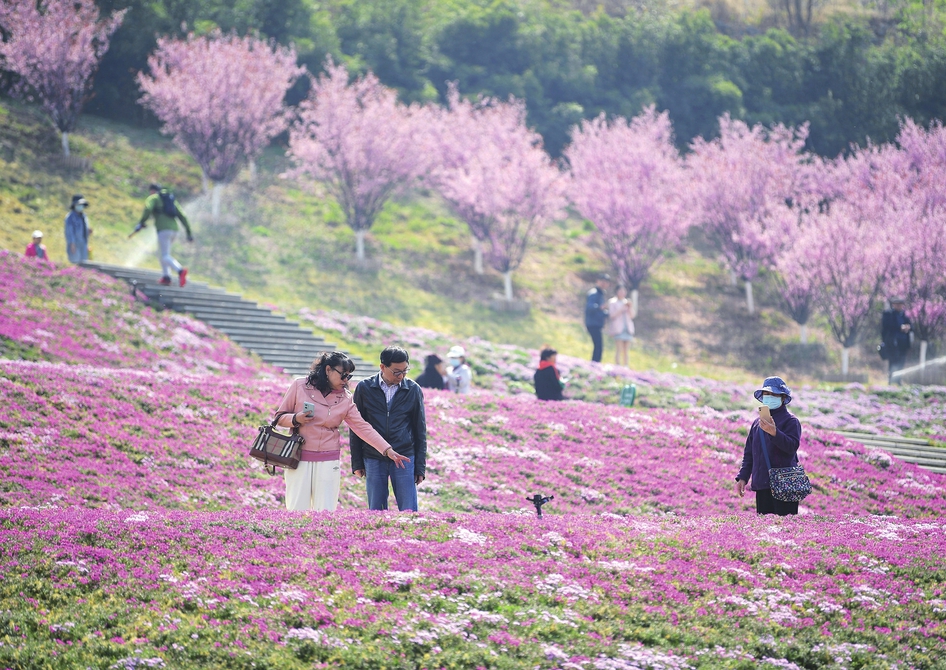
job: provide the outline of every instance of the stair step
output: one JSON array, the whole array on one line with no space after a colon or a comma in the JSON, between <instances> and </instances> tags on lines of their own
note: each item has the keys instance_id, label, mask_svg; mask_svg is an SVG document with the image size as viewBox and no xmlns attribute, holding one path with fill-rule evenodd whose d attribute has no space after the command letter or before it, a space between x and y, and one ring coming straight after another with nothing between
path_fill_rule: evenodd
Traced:
<instances>
[{"instance_id":1,"label":"stair step","mask_svg":"<svg viewBox=\"0 0 946 670\"><path fill-rule=\"evenodd\" d=\"M264 361L290 374L304 376L308 374L313 359L321 352L336 350L336 345L265 307L244 299L240 296L198 281L188 282L185 287L158 285L159 273L153 271L95 263L85 263L88 267L128 282L135 281L139 292L168 308L187 313L224 333L235 343L256 354ZM363 378L376 373L375 366L352 355L356 378Z\"/></svg>"},{"instance_id":2,"label":"stair step","mask_svg":"<svg viewBox=\"0 0 946 670\"><path fill-rule=\"evenodd\" d=\"M919 438L913 438L897 436L892 436L878 435L867 433L863 433L852 431L831 431L837 434L856 440L870 440L886 442L892 442L917 445L922 446L930 446L930 441Z\"/></svg>"}]
</instances>

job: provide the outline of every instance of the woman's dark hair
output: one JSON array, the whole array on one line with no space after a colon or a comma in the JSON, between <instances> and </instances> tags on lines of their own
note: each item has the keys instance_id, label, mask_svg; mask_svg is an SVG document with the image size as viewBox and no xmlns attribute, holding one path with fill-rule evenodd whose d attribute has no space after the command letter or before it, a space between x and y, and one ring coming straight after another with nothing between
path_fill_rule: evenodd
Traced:
<instances>
[{"instance_id":1,"label":"woman's dark hair","mask_svg":"<svg viewBox=\"0 0 946 670\"><path fill-rule=\"evenodd\" d=\"M558 354L558 352L550 347L546 347L541 350L540 355L540 361L545 361Z\"/></svg>"},{"instance_id":2,"label":"woman's dark hair","mask_svg":"<svg viewBox=\"0 0 946 670\"><path fill-rule=\"evenodd\" d=\"M430 369L435 368L439 364L443 362L441 358L436 354L429 354L425 359L426 369Z\"/></svg>"},{"instance_id":3,"label":"woman's dark hair","mask_svg":"<svg viewBox=\"0 0 946 670\"><path fill-rule=\"evenodd\" d=\"M404 349L397 346L388 346L380 353L380 363L386 367L389 367L394 364L406 362L409 362L409 353Z\"/></svg>"},{"instance_id":4,"label":"woman's dark hair","mask_svg":"<svg viewBox=\"0 0 946 670\"><path fill-rule=\"evenodd\" d=\"M355 366L352 360L345 353L338 351L332 352L323 352L313 363L311 369L306 381L307 385L316 389L322 393L327 394L332 390L332 386L327 377L327 368L331 367L346 374L354 372Z\"/></svg>"}]
</instances>

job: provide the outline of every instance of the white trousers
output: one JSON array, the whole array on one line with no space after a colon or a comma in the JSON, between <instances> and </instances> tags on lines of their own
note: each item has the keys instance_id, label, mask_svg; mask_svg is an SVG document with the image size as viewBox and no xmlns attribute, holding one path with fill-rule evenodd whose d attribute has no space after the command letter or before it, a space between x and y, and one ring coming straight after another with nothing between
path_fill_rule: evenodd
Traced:
<instances>
[{"instance_id":1,"label":"white trousers","mask_svg":"<svg viewBox=\"0 0 946 670\"><path fill-rule=\"evenodd\" d=\"M300 462L296 470L283 470L286 489L285 501L287 510L294 511L334 511L337 506L340 488L340 460L318 462Z\"/></svg>"},{"instance_id":2,"label":"white trousers","mask_svg":"<svg viewBox=\"0 0 946 670\"><path fill-rule=\"evenodd\" d=\"M161 230L157 232L159 251L159 257L163 275L167 277L171 277L171 271L179 272L183 269L178 261L171 256L171 246L177 235L177 231L173 230Z\"/></svg>"}]
</instances>

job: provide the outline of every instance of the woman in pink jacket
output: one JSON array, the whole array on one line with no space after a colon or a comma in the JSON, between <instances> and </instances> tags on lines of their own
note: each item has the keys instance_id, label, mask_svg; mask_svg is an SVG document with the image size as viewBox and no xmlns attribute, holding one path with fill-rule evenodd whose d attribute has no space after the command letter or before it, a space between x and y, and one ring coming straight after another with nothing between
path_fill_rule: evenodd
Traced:
<instances>
[{"instance_id":1,"label":"woman in pink jacket","mask_svg":"<svg viewBox=\"0 0 946 670\"><path fill-rule=\"evenodd\" d=\"M308 377L294 379L276 412L292 412L279 417L278 426L296 427L304 440L299 467L295 470L284 470L286 509L295 511L314 510L334 511L337 505L340 485L340 441L339 426L343 421L361 438L380 453L395 462L396 466L403 467L404 456L394 451L360 414L347 387L355 367L353 362L345 353L335 352L322 354L314 363ZM306 411L307 402L311 411Z\"/></svg>"}]
</instances>

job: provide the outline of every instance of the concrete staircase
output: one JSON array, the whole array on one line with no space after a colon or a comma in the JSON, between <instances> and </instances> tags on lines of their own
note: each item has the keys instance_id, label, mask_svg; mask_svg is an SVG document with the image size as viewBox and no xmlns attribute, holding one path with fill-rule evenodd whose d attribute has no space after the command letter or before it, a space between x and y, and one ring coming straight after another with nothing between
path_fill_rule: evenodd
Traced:
<instances>
[{"instance_id":1,"label":"concrete staircase","mask_svg":"<svg viewBox=\"0 0 946 670\"><path fill-rule=\"evenodd\" d=\"M265 361L293 376L305 376L314 360L320 352L336 350L336 346L282 316L232 293L210 286L203 282L189 280L182 289L175 284L167 286L159 285L160 272L88 262L83 265L127 282L133 291L166 308L187 313L226 334L232 341L257 354ZM356 366L355 381L377 373L377 366L352 355Z\"/></svg>"},{"instance_id":2,"label":"concrete staircase","mask_svg":"<svg viewBox=\"0 0 946 670\"><path fill-rule=\"evenodd\" d=\"M879 449L889 453L897 458L906 462L913 463L923 468L934 472L946 474L946 448L933 446L929 441L920 439L895 436L879 436L862 433L839 431L832 431L851 440L862 444L870 449Z\"/></svg>"}]
</instances>

